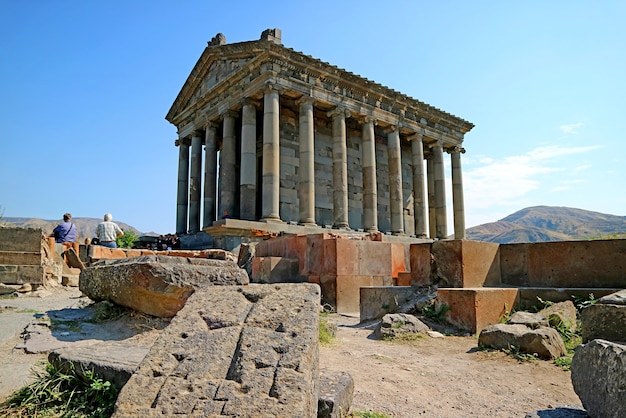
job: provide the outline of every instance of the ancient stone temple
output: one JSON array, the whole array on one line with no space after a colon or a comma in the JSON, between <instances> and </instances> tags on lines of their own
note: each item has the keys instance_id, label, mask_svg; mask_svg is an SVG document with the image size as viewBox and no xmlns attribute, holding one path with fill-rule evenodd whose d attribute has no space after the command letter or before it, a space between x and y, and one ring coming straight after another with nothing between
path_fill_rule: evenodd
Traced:
<instances>
[{"instance_id":1,"label":"ancient stone temple","mask_svg":"<svg viewBox=\"0 0 626 418\"><path fill-rule=\"evenodd\" d=\"M199 232L223 218L351 230L373 231L424 238L448 238L444 158L446 152L451 157L452 198L455 239L464 239L465 231L461 158L464 135L474 127L471 123L377 83L283 46L280 29L264 30L259 40L229 44L221 33L210 41L192 71L166 117L179 130L176 145L179 149L176 231L180 234Z\"/></svg>"}]
</instances>

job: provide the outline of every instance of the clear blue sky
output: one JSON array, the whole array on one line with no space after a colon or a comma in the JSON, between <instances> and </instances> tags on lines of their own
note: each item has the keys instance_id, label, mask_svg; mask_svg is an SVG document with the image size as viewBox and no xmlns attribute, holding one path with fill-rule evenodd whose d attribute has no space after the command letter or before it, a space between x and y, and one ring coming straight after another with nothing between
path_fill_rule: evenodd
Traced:
<instances>
[{"instance_id":1,"label":"clear blue sky","mask_svg":"<svg viewBox=\"0 0 626 418\"><path fill-rule=\"evenodd\" d=\"M214 2L210 1L0 1L0 146L0 205L6 217L60 218L67 210L77 217L100 217L106 212L144 232L175 232L177 165L176 128L163 119L209 39L221 31L229 43L257 40L265 28L281 28L284 45L390 87L474 123L476 127L465 137L463 162L467 227L495 221L524 207L538 205L565 206L625 216L626 149L622 142L626 110L626 1L385 1L269 1Z\"/></svg>"}]
</instances>

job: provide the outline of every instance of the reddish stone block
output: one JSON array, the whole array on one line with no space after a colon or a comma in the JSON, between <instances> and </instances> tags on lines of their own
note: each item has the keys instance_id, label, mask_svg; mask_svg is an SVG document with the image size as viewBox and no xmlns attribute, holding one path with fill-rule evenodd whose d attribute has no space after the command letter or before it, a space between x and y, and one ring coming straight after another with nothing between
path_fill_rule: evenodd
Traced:
<instances>
[{"instance_id":1,"label":"reddish stone block","mask_svg":"<svg viewBox=\"0 0 626 418\"><path fill-rule=\"evenodd\" d=\"M142 255L142 250L136 249L127 249L126 252L126 257L129 258L134 257L138 257Z\"/></svg>"},{"instance_id":2,"label":"reddish stone block","mask_svg":"<svg viewBox=\"0 0 626 418\"><path fill-rule=\"evenodd\" d=\"M342 314L351 314L360 315L360 288L368 286L384 286L384 280L382 276L366 276L362 275L356 276L338 275L336 278L336 312Z\"/></svg>"},{"instance_id":3,"label":"reddish stone block","mask_svg":"<svg viewBox=\"0 0 626 418\"><path fill-rule=\"evenodd\" d=\"M391 268L390 275L395 278L397 278L399 273L407 271L407 258L408 256L407 245L402 243L389 243L390 247L390 256Z\"/></svg>"},{"instance_id":4,"label":"reddish stone block","mask_svg":"<svg viewBox=\"0 0 626 418\"><path fill-rule=\"evenodd\" d=\"M392 251L390 243L377 241L358 241L360 250L358 267L353 274L383 276L383 275L392 276L392 267L393 263L392 258Z\"/></svg>"},{"instance_id":5,"label":"reddish stone block","mask_svg":"<svg viewBox=\"0 0 626 418\"><path fill-rule=\"evenodd\" d=\"M497 286L500 282L499 244L495 243L461 240L450 240L433 242L431 249L435 262L435 275L433 279L438 283L444 283L448 287L470 287Z\"/></svg>"},{"instance_id":6,"label":"reddish stone block","mask_svg":"<svg viewBox=\"0 0 626 418\"><path fill-rule=\"evenodd\" d=\"M433 284L431 277L431 269L433 258L431 252L431 243L422 243L418 244L411 244L409 250L409 261L412 280L411 285L418 287L426 287Z\"/></svg>"},{"instance_id":7,"label":"reddish stone block","mask_svg":"<svg viewBox=\"0 0 626 418\"><path fill-rule=\"evenodd\" d=\"M437 306L448 305L450 308L446 315L446 319L452 324L462 329L475 334L479 333L486 326L498 323L505 314L511 311L516 304L518 295L518 290L514 288L440 288L437 292Z\"/></svg>"},{"instance_id":8,"label":"reddish stone block","mask_svg":"<svg viewBox=\"0 0 626 418\"><path fill-rule=\"evenodd\" d=\"M336 269L337 275L355 275L360 274L359 270L362 250L362 241L338 239L339 240L335 240L336 246Z\"/></svg>"},{"instance_id":9,"label":"reddish stone block","mask_svg":"<svg viewBox=\"0 0 626 418\"><path fill-rule=\"evenodd\" d=\"M126 258L126 251L122 249L118 248L113 248L115 249L111 249L111 258L116 259L121 259Z\"/></svg>"},{"instance_id":10,"label":"reddish stone block","mask_svg":"<svg viewBox=\"0 0 626 418\"><path fill-rule=\"evenodd\" d=\"M399 272L396 281L396 285L399 286L411 286L411 282L412 278L411 272Z\"/></svg>"}]
</instances>

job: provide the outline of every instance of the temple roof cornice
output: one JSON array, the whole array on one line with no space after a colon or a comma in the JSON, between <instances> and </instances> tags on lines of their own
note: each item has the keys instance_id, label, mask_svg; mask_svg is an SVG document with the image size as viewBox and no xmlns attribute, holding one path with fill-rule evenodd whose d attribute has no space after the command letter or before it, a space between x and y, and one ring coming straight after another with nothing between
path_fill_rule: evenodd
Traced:
<instances>
[{"instance_id":1,"label":"temple roof cornice","mask_svg":"<svg viewBox=\"0 0 626 418\"><path fill-rule=\"evenodd\" d=\"M397 91L312 57L270 41L261 40L222 45L208 46L194 67L166 117L168 121L178 126L202 113L213 112L213 108L219 104L220 109L241 105L241 97L233 97L233 92L239 92L251 97L262 93L262 86L269 81L284 89L310 96L321 104L326 103L330 106L344 105L355 114L368 114L389 124L402 118L403 125L426 126L431 130L447 133L451 137L461 141L464 134L473 128L473 124ZM232 71L208 87L202 86L213 65L226 62L234 63Z\"/></svg>"}]
</instances>

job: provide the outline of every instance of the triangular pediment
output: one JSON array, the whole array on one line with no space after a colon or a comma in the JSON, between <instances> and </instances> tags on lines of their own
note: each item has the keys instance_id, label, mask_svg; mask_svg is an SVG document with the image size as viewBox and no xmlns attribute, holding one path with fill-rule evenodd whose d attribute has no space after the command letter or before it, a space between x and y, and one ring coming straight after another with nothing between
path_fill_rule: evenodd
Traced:
<instances>
[{"instance_id":1,"label":"triangular pediment","mask_svg":"<svg viewBox=\"0 0 626 418\"><path fill-rule=\"evenodd\" d=\"M251 57L234 59L224 58L215 60L208 68L208 70L203 75L194 85L194 90L182 106L183 109L187 108L191 103L197 102L202 96L208 93L221 82L226 79L235 74L252 59Z\"/></svg>"}]
</instances>

